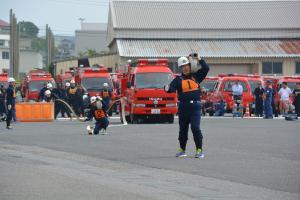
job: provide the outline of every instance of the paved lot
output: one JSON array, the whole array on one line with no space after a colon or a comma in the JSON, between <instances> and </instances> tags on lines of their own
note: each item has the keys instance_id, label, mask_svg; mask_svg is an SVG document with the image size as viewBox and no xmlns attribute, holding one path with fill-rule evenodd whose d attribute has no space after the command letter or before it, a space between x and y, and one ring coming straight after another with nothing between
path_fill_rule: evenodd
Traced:
<instances>
[{"instance_id":1,"label":"paved lot","mask_svg":"<svg viewBox=\"0 0 300 200\"><path fill-rule=\"evenodd\" d=\"M13 199L260 199L300 199L300 121L294 122L288 122L281 119L268 120L258 119L243 119L221 118L219 119L202 119L202 128L204 136L206 158L202 159L192 158L194 147L191 133L187 151L190 157L177 159L174 156L178 147L177 142L178 124L148 124L121 126L117 119L112 119L109 135L103 136L87 136L85 128L88 123L65 121L60 121L52 123L20 123L14 124L14 129L8 131L4 129L4 123L0 123L0 200Z\"/></svg>"}]
</instances>

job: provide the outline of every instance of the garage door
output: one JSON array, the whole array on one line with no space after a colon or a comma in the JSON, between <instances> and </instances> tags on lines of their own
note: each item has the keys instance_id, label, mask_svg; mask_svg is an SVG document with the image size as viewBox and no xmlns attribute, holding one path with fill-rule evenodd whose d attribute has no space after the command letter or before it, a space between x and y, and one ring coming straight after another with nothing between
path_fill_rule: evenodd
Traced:
<instances>
[{"instance_id":1,"label":"garage door","mask_svg":"<svg viewBox=\"0 0 300 200\"><path fill-rule=\"evenodd\" d=\"M210 67L209 76L215 76L221 74L237 73L238 74L249 74L251 73L251 69L252 65L251 64L247 65L249 64L210 64Z\"/></svg>"}]
</instances>

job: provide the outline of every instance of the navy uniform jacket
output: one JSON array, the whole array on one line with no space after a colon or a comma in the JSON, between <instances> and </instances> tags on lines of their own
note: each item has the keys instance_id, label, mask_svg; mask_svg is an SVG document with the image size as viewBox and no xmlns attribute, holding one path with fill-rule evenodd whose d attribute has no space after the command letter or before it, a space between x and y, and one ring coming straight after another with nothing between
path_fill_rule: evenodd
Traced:
<instances>
[{"instance_id":1,"label":"navy uniform jacket","mask_svg":"<svg viewBox=\"0 0 300 200\"><path fill-rule=\"evenodd\" d=\"M193 73L187 77L183 74L179 75L181 76L176 76L176 78L170 83L170 87L169 88L168 93L173 93L177 91L178 93L178 100L181 102L200 101L200 96L201 92L200 88L200 84L208 74L209 68L208 64L203 60L201 59L199 62L202 68L195 73Z\"/></svg>"},{"instance_id":2,"label":"navy uniform jacket","mask_svg":"<svg viewBox=\"0 0 300 200\"><path fill-rule=\"evenodd\" d=\"M107 107L107 106L103 100L101 101L102 103L102 109L98 109L96 106L92 105L91 105L89 114L87 118L89 120L90 120L94 117L96 121L98 121L102 120L102 119L107 117L106 111Z\"/></svg>"},{"instance_id":3,"label":"navy uniform jacket","mask_svg":"<svg viewBox=\"0 0 300 200\"><path fill-rule=\"evenodd\" d=\"M273 89L271 88L267 88L269 87L265 88L264 93L266 97L267 98L264 100L269 101L271 102L273 97Z\"/></svg>"},{"instance_id":4,"label":"navy uniform jacket","mask_svg":"<svg viewBox=\"0 0 300 200\"><path fill-rule=\"evenodd\" d=\"M11 105L14 106L15 102L16 95L15 90L13 86L9 86L6 91L6 97L7 105Z\"/></svg>"}]
</instances>

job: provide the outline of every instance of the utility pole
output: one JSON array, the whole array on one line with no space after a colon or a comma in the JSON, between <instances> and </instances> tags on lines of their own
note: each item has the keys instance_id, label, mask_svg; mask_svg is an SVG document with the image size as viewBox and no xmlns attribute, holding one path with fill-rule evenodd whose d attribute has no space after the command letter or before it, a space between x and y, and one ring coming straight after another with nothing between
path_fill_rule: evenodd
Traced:
<instances>
[{"instance_id":1,"label":"utility pole","mask_svg":"<svg viewBox=\"0 0 300 200\"><path fill-rule=\"evenodd\" d=\"M46 51L46 65L49 66L52 62L54 55L54 37L52 32L49 26L48 25L47 23L46 26L46 40L47 44Z\"/></svg>"},{"instance_id":2,"label":"utility pole","mask_svg":"<svg viewBox=\"0 0 300 200\"><path fill-rule=\"evenodd\" d=\"M83 21L86 19L82 18L77 19L81 21L81 29L83 29Z\"/></svg>"},{"instance_id":3,"label":"utility pole","mask_svg":"<svg viewBox=\"0 0 300 200\"><path fill-rule=\"evenodd\" d=\"M9 76L12 77L14 77L16 80L19 76L19 25L17 24L17 20L14 13L13 12L11 8L10 11L10 56L9 54L10 62Z\"/></svg>"}]
</instances>

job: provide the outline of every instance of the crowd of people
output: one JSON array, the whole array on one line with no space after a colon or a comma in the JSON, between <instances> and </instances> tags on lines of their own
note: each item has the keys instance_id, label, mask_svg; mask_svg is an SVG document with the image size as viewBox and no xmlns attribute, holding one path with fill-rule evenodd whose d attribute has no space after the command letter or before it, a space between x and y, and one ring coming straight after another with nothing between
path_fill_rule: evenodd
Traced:
<instances>
[{"instance_id":1,"label":"crowd of people","mask_svg":"<svg viewBox=\"0 0 300 200\"><path fill-rule=\"evenodd\" d=\"M280 88L277 90L272 87L272 82L267 80L263 86L261 82L257 82L257 85L252 93L252 95L255 100L253 105L252 114L258 117L270 118L277 117L280 115L284 116L288 114L296 114L299 118L300 114L300 83L297 83L294 90L291 90L288 86L287 82L283 82ZM203 100L202 105L202 114L206 115L207 112L210 116L223 116L226 112L226 102L224 99L223 95L219 94L217 102L207 101ZM245 110L241 104L243 99L243 87L239 81L235 81L233 85L230 85L232 93L232 100L235 104L232 113L235 114L236 110L242 110L242 114ZM206 88L202 88L201 91L202 96L208 95L207 94ZM275 99L279 97L279 100Z\"/></svg>"},{"instance_id":2,"label":"crowd of people","mask_svg":"<svg viewBox=\"0 0 300 200\"><path fill-rule=\"evenodd\" d=\"M55 88L52 83L45 82L43 88L39 92L37 100L39 102L54 102L54 118L56 119L59 114L63 117L71 117L72 113L79 117L84 117L88 118L90 116L89 111L92 106L93 108L90 95L83 89L81 85L76 84L74 80L69 81L71 82L67 82L63 85L58 83ZM19 92L14 79L9 77L8 82L9 84L7 89L2 84L0 87L0 121L7 121L6 129L11 129L11 121L17 121L16 116L15 104L16 104L17 93ZM104 83L103 88L94 98L100 99L103 101L103 105L105 105L105 109L108 109L111 103L112 99L112 91L109 87L109 83ZM111 115L111 109L109 109L107 113Z\"/></svg>"}]
</instances>

